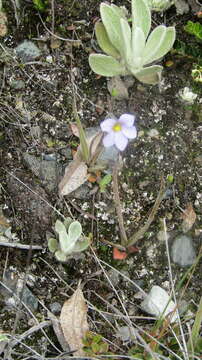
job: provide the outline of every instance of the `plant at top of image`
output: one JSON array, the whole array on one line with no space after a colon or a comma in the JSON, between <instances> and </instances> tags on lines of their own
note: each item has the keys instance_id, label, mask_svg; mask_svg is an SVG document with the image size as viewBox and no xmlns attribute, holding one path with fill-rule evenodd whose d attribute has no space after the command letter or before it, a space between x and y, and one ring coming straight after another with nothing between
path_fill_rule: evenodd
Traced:
<instances>
[{"instance_id":1,"label":"plant at top of image","mask_svg":"<svg viewBox=\"0 0 202 360\"><path fill-rule=\"evenodd\" d=\"M58 261L65 262L71 256L76 253L81 252L87 249L90 244L89 238L82 236L82 227L79 221L74 221L70 218L66 218L63 222L56 220L55 227L55 231L58 235L58 238L48 237L48 246L49 250L53 253Z\"/></svg>"},{"instance_id":2,"label":"plant at top of image","mask_svg":"<svg viewBox=\"0 0 202 360\"><path fill-rule=\"evenodd\" d=\"M196 22L188 21L186 25L184 26L184 30L188 33L194 35L198 40L202 41L202 25L198 22Z\"/></svg>"},{"instance_id":3,"label":"plant at top of image","mask_svg":"<svg viewBox=\"0 0 202 360\"><path fill-rule=\"evenodd\" d=\"M121 75L132 75L140 81L147 84L157 84L160 80L163 67L159 65L151 65L155 62L159 60L171 50L175 40L175 28L162 25L157 26L149 35L151 27L151 11L146 0L132 0L132 30L124 12L123 8L101 2L100 11L102 22L97 22L95 26L95 31L97 40L100 47L107 55L101 54L91 54L89 57L89 63L92 70L96 73L100 75L109 77Z\"/></svg>"}]
</instances>

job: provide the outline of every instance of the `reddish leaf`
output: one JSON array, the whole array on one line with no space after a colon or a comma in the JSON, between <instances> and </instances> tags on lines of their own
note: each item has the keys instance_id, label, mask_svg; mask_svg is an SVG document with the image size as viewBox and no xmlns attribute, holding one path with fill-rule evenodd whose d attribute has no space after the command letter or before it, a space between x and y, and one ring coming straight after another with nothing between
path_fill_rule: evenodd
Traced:
<instances>
[{"instance_id":1,"label":"reddish leaf","mask_svg":"<svg viewBox=\"0 0 202 360\"><path fill-rule=\"evenodd\" d=\"M127 253L125 251L121 251L115 247L113 249L113 259L118 260L123 260L127 258Z\"/></svg>"}]
</instances>

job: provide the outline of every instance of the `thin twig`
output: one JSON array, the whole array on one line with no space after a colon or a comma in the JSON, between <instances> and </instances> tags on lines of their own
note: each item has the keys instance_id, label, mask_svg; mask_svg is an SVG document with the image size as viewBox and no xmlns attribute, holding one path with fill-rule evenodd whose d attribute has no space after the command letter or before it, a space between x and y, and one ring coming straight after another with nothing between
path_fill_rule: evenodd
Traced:
<instances>
[{"instance_id":1,"label":"thin twig","mask_svg":"<svg viewBox=\"0 0 202 360\"><path fill-rule=\"evenodd\" d=\"M149 216L147 221L136 233L132 235L128 242L127 246L131 246L135 244L137 241L143 237L145 233L148 229L153 221L156 214L159 208L160 204L164 197L165 191L165 182L162 177L161 182L161 184L159 192L154 205Z\"/></svg>"},{"instance_id":2,"label":"thin twig","mask_svg":"<svg viewBox=\"0 0 202 360\"><path fill-rule=\"evenodd\" d=\"M35 332L36 332L44 328L52 325L52 321L50 320L46 320L41 322L40 323L33 326L22 334L17 338L12 339L9 344L10 347L13 348L15 346L19 343L20 343L25 339L31 335Z\"/></svg>"},{"instance_id":3,"label":"thin twig","mask_svg":"<svg viewBox=\"0 0 202 360\"><path fill-rule=\"evenodd\" d=\"M43 20L40 14L38 14L41 21L44 27L48 32L49 33L54 37L61 40L73 43L82 44L81 40L76 40L64 38L59 36L55 34L51 31L49 30L51 29L48 29Z\"/></svg>"},{"instance_id":4,"label":"thin twig","mask_svg":"<svg viewBox=\"0 0 202 360\"><path fill-rule=\"evenodd\" d=\"M113 173L113 182L112 184L114 196L114 201L117 215L118 219L119 227L120 231L121 243L122 246L126 246L128 243L128 241L124 226L124 223L122 213L121 204L119 195L118 182L118 162L116 162L114 166Z\"/></svg>"},{"instance_id":5,"label":"thin twig","mask_svg":"<svg viewBox=\"0 0 202 360\"><path fill-rule=\"evenodd\" d=\"M24 250L28 250L30 249L30 245L26 245L21 243L16 243L16 242L14 243L10 242L0 241L0 246L8 247L13 248L21 249ZM32 245L32 250L43 250L43 247L38 245Z\"/></svg>"}]
</instances>

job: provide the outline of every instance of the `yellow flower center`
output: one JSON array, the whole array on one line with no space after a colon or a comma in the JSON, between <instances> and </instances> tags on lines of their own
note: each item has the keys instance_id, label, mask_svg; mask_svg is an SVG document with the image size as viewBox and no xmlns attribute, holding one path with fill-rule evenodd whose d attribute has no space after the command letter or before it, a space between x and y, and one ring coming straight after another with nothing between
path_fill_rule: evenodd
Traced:
<instances>
[{"instance_id":1,"label":"yellow flower center","mask_svg":"<svg viewBox=\"0 0 202 360\"><path fill-rule=\"evenodd\" d=\"M113 129L115 132L119 132L121 129L121 124L117 122L113 127Z\"/></svg>"}]
</instances>

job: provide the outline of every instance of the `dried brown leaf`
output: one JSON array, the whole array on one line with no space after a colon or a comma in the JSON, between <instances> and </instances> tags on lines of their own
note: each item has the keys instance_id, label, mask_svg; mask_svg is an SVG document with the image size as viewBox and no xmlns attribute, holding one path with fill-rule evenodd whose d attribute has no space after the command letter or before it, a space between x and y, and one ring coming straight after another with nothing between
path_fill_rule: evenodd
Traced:
<instances>
[{"instance_id":1,"label":"dried brown leaf","mask_svg":"<svg viewBox=\"0 0 202 360\"><path fill-rule=\"evenodd\" d=\"M86 355L82 348L83 348L83 344L82 339L85 337L86 333L89 329L87 319L87 307L83 293L79 286L72 296L65 302L62 308L60 316L60 321L64 336L69 345L71 351L77 351L73 354L76 356L83 357Z\"/></svg>"},{"instance_id":2,"label":"dried brown leaf","mask_svg":"<svg viewBox=\"0 0 202 360\"><path fill-rule=\"evenodd\" d=\"M191 229L196 220L196 214L191 203L188 203L186 208L182 214L181 216L183 220L182 225L182 229L184 233L185 233Z\"/></svg>"},{"instance_id":3,"label":"dried brown leaf","mask_svg":"<svg viewBox=\"0 0 202 360\"><path fill-rule=\"evenodd\" d=\"M63 350L69 352L70 350L69 345L64 336L61 326L60 321L54 314L49 311L48 314L48 316L52 323L53 329L61 346Z\"/></svg>"},{"instance_id":4,"label":"dried brown leaf","mask_svg":"<svg viewBox=\"0 0 202 360\"><path fill-rule=\"evenodd\" d=\"M64 176L59 184L59 194L60 196L64 196L69 194L83 184L84 184L88 177L88 168L87 164L83 161L81 151L81 146L79 146L77 151L72 162L66 167ZM92 136L91 136L87 139L87 143L90 150L91 158L92 162L96 159L97 153L99 150L100 143L102 136L102 132L98 131L97 133Z\"/></svg>"},{"instance_id":5,"label":"dried brown leaf","mask_svg":"<svg viewBox=\"0 0 202 360\"><path fill-rule=\"evenodd\" d=\"M59 195L63 196L66 195L70 194L71 192L75 190L83 184L84 184L87 179L87 170L88 170L87 166L80 156L80 152L77 151L73 161L66 167L64 176L59 184Z\"/></svg>"}]
</instances>

